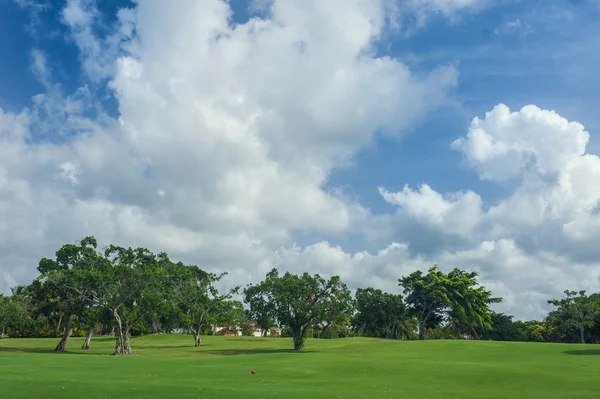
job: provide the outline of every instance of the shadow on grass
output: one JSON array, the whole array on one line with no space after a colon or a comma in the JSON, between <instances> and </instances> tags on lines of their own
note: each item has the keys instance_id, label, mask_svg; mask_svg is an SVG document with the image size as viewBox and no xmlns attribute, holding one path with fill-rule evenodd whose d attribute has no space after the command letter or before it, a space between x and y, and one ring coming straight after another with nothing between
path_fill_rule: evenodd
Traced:
<instances>
[{"instance_id":1,"label":"shadow on grass","mask_svg":"<svg viewBox=\"0 0 600 399\"><path fill-rule=\"evenodd\" d=\"M600 349L590 349L586 350L574 350L564 351L563 353L568 355L589 356L600 356Z\"/></svg>"},{"instance_id":2,"label":"shadow on grass","mask_svg":"<svg viewBox=\"0 0 600 399\"><path fill-rule=\"evenodd\" d=\"M293 353L297 353L290 349L278 349L264 348L248 349L241 348L237 349L210 349L206 350L198 349L200 354L216 355L225 356L246 355L263 354L270 354ZM306 351L304 352L297 352L300 353L306 353L311 351Z\"/></svg>"},{"instance_id":3,"label":"shadow on grass","mask_svg":"<svg viewBox=\"0 0 600 399\"><path fill-rule=\"evenodd\" d=\"M8 347L0 346L0 356L2 353L17 352L26 353L45 354L68 355L104 355L107 353L97 352L93 351L93 347L91 350L81 350L76 348L68 348L67 346L67 351L61 353L57 352L51 347L47 349L45 348L39 348L17 347Z\"/></svg>"}]
</instances>

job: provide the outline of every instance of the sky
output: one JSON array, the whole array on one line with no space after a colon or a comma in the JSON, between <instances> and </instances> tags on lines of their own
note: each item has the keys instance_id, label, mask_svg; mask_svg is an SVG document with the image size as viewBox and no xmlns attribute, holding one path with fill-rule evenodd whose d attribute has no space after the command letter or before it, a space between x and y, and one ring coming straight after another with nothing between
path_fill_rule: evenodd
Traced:
<instances>
[{"instance_id":1,"label":"sky","mask_svg":"<svg viewBox=\"0 0 600 399\"><path fill-rule=\"evenodd\" d=\"M599 0L180 0L172 2L157 0L0 0L0 292L9 293L12 286L32 282L40 258L51 257L59 247L93 234L102 245L142 246L211 271L227 271L226 286L259 281L273 266L283 271L338 275L353 289L370 286L401 294L398 277L436 265L446 272L456 267L479 272L479 281L504 301L493 308L521 319L542 319L549 309L547 300L560 297L564 290L600 290L600 185L600 114L600 82L596 70L600 60Z\"/></svg>"}]
</instances>

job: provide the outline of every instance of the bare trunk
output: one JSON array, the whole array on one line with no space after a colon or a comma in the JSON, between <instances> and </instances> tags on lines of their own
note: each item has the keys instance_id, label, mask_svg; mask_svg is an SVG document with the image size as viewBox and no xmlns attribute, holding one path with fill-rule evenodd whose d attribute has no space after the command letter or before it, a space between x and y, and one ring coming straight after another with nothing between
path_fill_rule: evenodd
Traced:
<instances>
[{"instance_id":1,"label":"bare trunk","mask_svg":"<svg viewBox=\"0 0 600 399\"><path fill-rule=\"evenodd\" d=\"M90 343L93 333L93 327L92 326L87 332L84 343L82 346L82 350L90 350Z\"/></svg>"},{"instance_id":2,"label":"bare trunk","mask_svg":"<svg viewBox=\"0 0 600 399\"><path fill-rule=\"evenodd\" d=\"M584 332L584 327L583 323L581 324L580 325L580 331L581 343L585 343Z\"/></svg>"},{"instance_id":3,"label":"bare trunk","mask_svg":"<svg viewBox=\"0 0 600 399\"><path fill-rule=\"evenodd\" d=\"M419 333L419 340L425 340L426 332L425 323L423 322L419 322L419 329L418 327Z\"/></svg>"},{"instance_id":4,"label":"bare trunk","mask_svg":"<svg viewBox=\"0 0 600 399\"><path fill-rule=\"evenodd\" d=\"M61 339L61 340L55 349L56 352L64 352L66 347L66 344L70 336L71 332L71 316L72 315L69 314L65 315L65 330Z\"/></svg>"},{"instance_id":5,"label":"bare trunk","mask_svg":"<svg viewBox=\"0 0 600 399\"><path fill-rule=\"evenodd\" d=\"M292 329L293 340L294 346L294 351L302 351L304 350L305 330L301 328L297 330L296 329Z\"/></svg>"},{"instance_id":6,"label":"bare trunk","mask_svg":"<svg viewBox=\"0 0 600 399\"><path fill-rule=\"evenodd\" d=\"M200 347L202 345L201 342L199 331L193 331L193 335L194 339L195 347Z\"/></svg>"},{"instance_id":7,"label":"bare trunk","mask_svg":"<svg viewBox=\"0 0 600 399\"><path fill-rule=\"evenodd\" d=\"M61 313L59 320L57 324L56 331L57 336L60 331L61 324L62 322L63 316Z\"/></svg>"},{"instance_id":8,"label":"bare trunk","mask_svg":"<svg viewBox=\"0 0 600 399\"><path fill-rule=\"evenodd\" d=\"M122 326L122 321L117 311L113 311L113 315L117 323L116 336L116 345L114 355L131 355L130 338L129 330L131 326L127 326L124 332Z\"/></svg>"},{"instance_id":9,"label":"bare trunk","mask_svg":"<svg viewBox=\"0 0 600 399\"><path fill-rule=\"evenodd\" d=\"M3 339L4 337L5 329L5 325L3 325L1 330L0 333L0 339Z\"/></svg>"}]
</instances>

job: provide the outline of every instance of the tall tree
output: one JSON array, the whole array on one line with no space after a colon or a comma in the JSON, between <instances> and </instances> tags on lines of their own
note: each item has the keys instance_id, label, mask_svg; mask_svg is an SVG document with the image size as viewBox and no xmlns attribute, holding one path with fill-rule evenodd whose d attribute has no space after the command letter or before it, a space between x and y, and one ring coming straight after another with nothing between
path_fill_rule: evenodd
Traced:
<instances>
[{"instance_id":1,"label":"tall tree","mask_svg":"<svg viewBox=\"0 0 600 399\"><path fill-rule=\"evenodd\" d=\"M490 291L479 285L476 272L468 272L455 268L447 274L440 271L436 264L428 270L427 274L417 271L399 279L399 285L403 287L406 295L406 301L412 312L418 318L419 334L419 339L424 339L427 328L435 328L444 319L448 319L456 328L475 333L477 328L485 331L491 329L491 315L490 304L500 302L500 298L493 298Z\"/></svg>"},{"instance_id":2,"label":"tall tree","mask_svg":"<svg viewBox=\"0 0 600 399\"><path fill-rule=\"evenodd\" d=\"M416 271L407 276L404 276L399 279L399 285L403 287L406 296L405 300L411 312L418 320L419 339L424 340L426 336L427 327L435 327L428 324L432 321L436 321L437 325L442 319L443 315L449 308L452 302L448 288L450 286L448 276L442 272L434 264L425 275L422 271Z\"/></svg>"},{"instance_id":3,"label":"tall tree","mask_svg":"<svg viewBox=\"0 0 600 399\"><path fill-rule=\"evenodd\" d=\"M86 237L80 241L79 245L67 244L60 248L56 253L56 260L44 258L40 261L38 268L40 275L37 280L37 293L43 297L49 302L54 302L63 316L64 324L64 333L55 349L58 352L64 352L71 333L71 327L72 317L81 312L91 302L94 295L93 272L97 266L99 257L96 251L97 243L94 237Z\"/></svg>"},{"instance_id":4,"label":"tall tree","mask_svg":"<svg viewBox=\"0 0 600 399\"><path fill-rule=\"evenodd\" d=\"M13 324L24 314L25 310L24 306L13 296L5 296L0 293L0 339L4 338L4 336L6 329L9 324Z\"/></svg>"},{"instance_id":5,"label":"tall tree","mask_svg":"<svg viewBox=\"0 0 600 399\"><path fill-rule=\"evenodd\" d=\"M153 309L161 306L172 291L172 280L169 273L172 269L172 263L166 254L162 253L157 256L145 248L125 248L112 245L105 250L107 262L103 272L102 282L99 287L97 299L99 303L111 312L117 326L116 337L115 355L131 355L131 329Z\"/></svg>"},{"instance_id":6,"label":"tall tree","mask_svg":"<svg viewBox=\"0 0 600 399\"><path fill-rule=\"evenodd\" d=\"M281 277L276 269L272 269L266 276L265 280L256 285L249 285L244 291L246 301L251 307L258 305L262 308L268 310L269 314L283 326L289 329L293 339L295 351L300 351L304 349L304 343L307 332L314 320L323 320L324 316L322 303L343 294L347 288L337 275L327 280L316 274L312 276L307 273L297 276L287 272Z\"/></svg>"},{"instance_id":7,"label":"tall tree","mask_svg":"<svg viewBox=\"0 0 600 399\"><path fill-rule=\"evenodd\" d=\"M355 294L356 312L352 321L353 328L361 334L372 337L388 338L395 339L401 338L408 339L412 338L416 325L414 317L410 316L401 295L396 295L384 292L381 290L370 287L365 289L359 288Z\"/></svg>"},{"instance_id":8,"label":"tall tree","mask_svg":"<svg viewBox=\"0 0 600 399\"><path fill-rule=\"evenodd\" d=\"M175 283L174 290L177 305L181 312L188 330L192 332L195 346L200 348L201 344L200 335L205 326L216 322L218 318L227 312L228 308L225 304L233 295L239 291L239 286L224 294L220 294L215 284L219 282L228 273L223 273L219 275L212 273L208 273L196 266L186 266L180 265L177 282Z\"/></svg>"},{"instance_id":9,"label":"tall tree","mask_svg":"<svg viewBox=\"0 0 600 399\"><path fill-rule=\"evenodd\" d=\"M355 310L354 303L350 290L344 287L340 289L337 295L333 295L324 299L321 303L323 319L322 322L323 326L321 331L323 336L336 337L349 335L352 318Z\"/></svg>"},{"instance_id":10,"label":"tall tree","mask_svg":"<svg viewBox=\"0 0 600 399\"><path fill-rule=\"evenodd\" d=\"M492 293L479 284L477 280L478 272L467 272L456 268L448 273L448 290L450 302L450 308L448 316L457 333L466 332L464 333L474 334L479 339L477 331L489 331L492 327L492 312L489 304L502 302L500 298L492 297Z\"/></svg>"},{"instance_id":11,"label":"tall tree","mask_svg":"<svg viewBox=\"0 0 600 399\"><path fill-rule=\"evenodd\" d=\"M565 298L548 300L548 303L557 307L559 312L571 323L579 330L580 338L581 343L585 343L585 328L592 326L594 318L600 311L600 295L596 294L587 295L585 290L579 292L575 291L565 290Z\"/></svg>"}]
</instances>

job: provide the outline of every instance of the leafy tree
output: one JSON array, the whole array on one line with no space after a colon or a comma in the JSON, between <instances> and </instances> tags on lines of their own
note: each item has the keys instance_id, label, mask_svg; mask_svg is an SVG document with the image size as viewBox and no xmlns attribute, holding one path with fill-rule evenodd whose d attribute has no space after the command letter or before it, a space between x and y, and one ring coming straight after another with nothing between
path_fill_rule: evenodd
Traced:
<instances>
[{"instance_id":1,"label":"leafy tree","mask_svg":"<svg viewBox=\"0 0 600 399\"><path fill-rule=\"evenodd\" d=\"M399 279L399 285L403 287L406 295L406 301L412 313L418 319L419 339L425 339L427 329L435 329L444 318L448 319L457 331L463 330L475 333L475 329L487 330L491 328L491 311L488 306L492 303L500 302L500 298L493 298L489 292L479 285L476 279L478 273L463 271L457 268L446 274L441 271L435 265L428 270L427 274L417 271Z\"/></svg>"},{"instance_id":2,"label":"leafy tree","mask_svg":"<svg viewBox=\"0 0 600 399\"><path fill-rule=\"evenodd\" d=\"M44 258L39 262L38 271L42 274L38 277L36 286L37 294L42 296L46 301L56 304L64 320L64 333L55 351L64 352L68 340L71 334L71 324L73 316L82 312L91 302L94 294L93 271L98 267L99 257L96 252L97 242L93 237L85 237L78 245L72 244L66 244L56 252L56 260Z\"/></svg>"},{"instance_id":3,"label":"leafy tree","mask_svg":"<svg viewBox=\"0 0 600 399\"><path fill-rule=\"evenodd\" d=\"M548 327L545 323L534 320L524 322L525 330L527 337L527 341L536 342L546 342L549 331Z\"/></svg>"},{"instance_id":4,"label":"leafy tree","mask_svg":"<svg viewBox=\"0 0 600 399\"><path fill-rule=\"evenodd\" d=\"M219 317L226 313L230 309L225 304L240 288L236 287L225 294L220 294L218 290L215 286L227 273L223 273L219 275L206 272L196 266L180 266L179 278L175 285L174 289L177 305L181 312L188 330L192 332L194 339L195 346L200 348L201 344L200 334L205 326L216 323Z\"/></svg>"},{"instance_id":5,"label":"leafy tree","mask_svg":"<svg viewBox=\"0 0 600 399\"><path fill-rule=\"evenodd\" d=\"M450 284L448 276L434 266L429 269L427 275L420 271L416 271L399 279L399 285L402 286L406 295L406 301L412 314L417 318L418 322L419 340L425 339L428 327L435 327L428 324L432 321L441 321L444 313L449 308L452 303L449 290Z\"/></svg>"},{"instance_id":6,"label":"leafy tree","mask_svg":"<svg viewBox=\"0 0 600 399\"><path fill-rule=\"evenodd\" d=\"M372 337L411 339L417 327L415 319L408 314L408 311L401 295L397 295L386 293L381 290L369 287L365 289L359 288L355 294L356 313L352 321L353 328L361 334Z\"/></svg>"},{"instance_id":7,"label":"leafy tree","mask_svg":"<svg viewBox=\"0 0 600 399\"><path fill-rule=\"evenodd\" d=\"M488 331L492 329L492 313L489 307L490 304L501 302L501 299L492 297L492 293L478 284L477 279L478 273L474 272L467 272L456 268L447 274L449 286L448 289L450 301L449 319L456 332L472 333L478 338L477 331Z\"/></svg>"},{"instance_id":8,"label":"leafy tree","mask_svg":"<svg viewBox=\"0 0 600 399\"><path fill-rule=\"evenodd\" d=\"M548 300L548 303L556 306L558 311L563 318L574 326L579 330L580 338L581 343L585 343L585 328L593 326L593 320L600 311L600 295L596 294L586 295L586 291L575 291L565 290L565 298Z\"/></svg>"},{"instance_id":9,"label":"leafy tree","mask_svg":"<svg viewBox=\"0 0 600 399\"><path fill-rule=\"evenodd\" d=\"M6 328L10 322L17 318L20 311L18 304L12 297L0 294L0 339L4 338L4 335Z\"/></svg>"},{"instance_id":10,"label":"leafy tree","mask_svg":"<svg viewBox=\"0 0 600 399\"><path fill-rule=\"evenodd\" d=\"M323 336L328 336L334 338L341 336L348 336L350 333L350 329L352 318L354 311L354 302L350 290L344 287L340 289L337 295L324 298L321 303L323 318L322 322L323 324L322 331Z\"/></svg>"},{"instance_id":11,"label":"leafy tree","mask_svg":"<svg viewBox=\"0 0 600 399\"><path fill-rule=\"evenodd\" d=\"M526 341L527 337L520 321L516 322L512 321L513 316L506 315L502 313L491 312L491 329L484 331L479 330L479 333L482 339L500 341Z\"/></svg>"},{"instance_id":12,"label":"leafy tree","mask_svg":"<svg viewBox=\"0 0 600 399\"><path fill-rule=\"evenodd\" d=\"M256 285L251 284L244 290L245 300L251 306L259 306L281 325L288 328L293 338L295 352L304 350L304 343L307 332L314 320L324 320L323 302L345 294L346 287L337 275L327 280L316 274L312 276L305 272L302 276L293 275L288 272L281 277L276 269L272 269L266 276L265 280Z\"/></svg>"},{"instance_id":13,"label":"leafy tree","mask_svg":"<svg viewBox=\"0 0 600 399\"><path fill-rule=\"evenodd\" d=\"M131 329L155 308L161 306L172 291L172 280L169 273L172 269L172 263L166 254L162 253L157 256L145 248L125 248L112 245L105 250L107 262L103 272L102 282L98 290L97 301L111 312L116 324L116 340L115 355L132 355L131 342Z\"/></svg>"}]
</instances>

